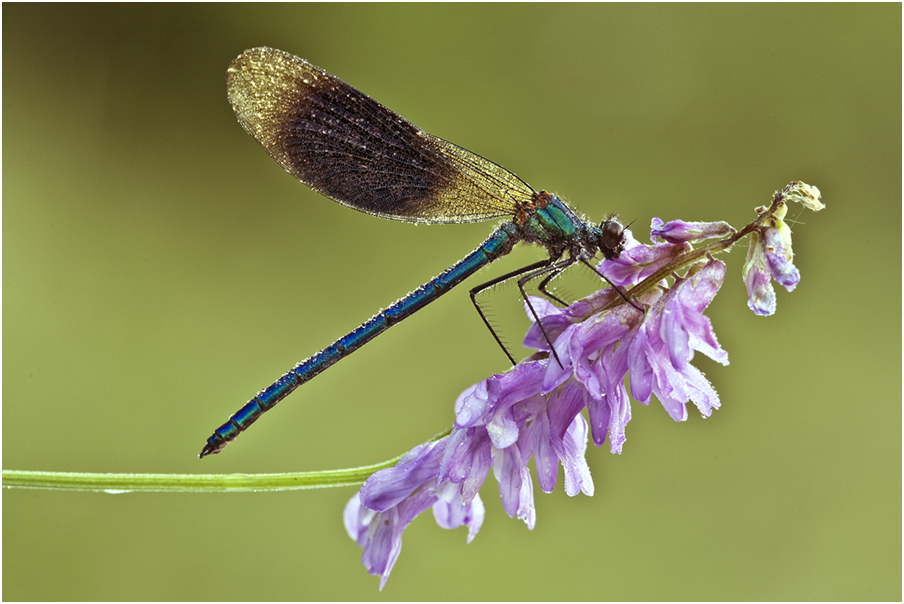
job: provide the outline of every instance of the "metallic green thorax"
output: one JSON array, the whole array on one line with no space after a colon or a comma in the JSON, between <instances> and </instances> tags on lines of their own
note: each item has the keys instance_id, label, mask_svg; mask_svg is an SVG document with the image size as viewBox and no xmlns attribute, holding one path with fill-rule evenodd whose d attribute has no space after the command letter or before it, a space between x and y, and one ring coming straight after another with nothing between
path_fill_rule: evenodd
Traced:
<instances>
[{"instance_id":1,"label":"metallic green thorax","mask_svg":"<svg viewBox=\"0 0 904 604\"><path fill-rule=\"evenodd\" d=\"M520 240L541 245L547 249L551 258L556 259L567 253L576 259L589 260L601 250L606 257L611 256L600 242L602 234L600 228L581 219L561 200L545 191L533 195L533 207L517 213L513 222L518 228L518 236Z\"/></svg>"}]
</instances>

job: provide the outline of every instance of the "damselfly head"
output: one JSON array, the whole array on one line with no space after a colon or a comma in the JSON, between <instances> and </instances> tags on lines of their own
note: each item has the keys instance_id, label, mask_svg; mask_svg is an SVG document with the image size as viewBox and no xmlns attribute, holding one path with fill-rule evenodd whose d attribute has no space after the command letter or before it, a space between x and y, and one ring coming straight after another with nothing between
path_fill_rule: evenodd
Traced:
<instances>
[{"instance_id":1,"label":"damselfly head","mask_svg":"<svg viewBox=\"0 0 904 604\"><path fill-rule=\"evenodd\" d=\"M609 218L600 224L599 250L607 260L613 260L618 258L624 249L625 245L625 228L614 218Z\"/></svg>"}]
</instances>

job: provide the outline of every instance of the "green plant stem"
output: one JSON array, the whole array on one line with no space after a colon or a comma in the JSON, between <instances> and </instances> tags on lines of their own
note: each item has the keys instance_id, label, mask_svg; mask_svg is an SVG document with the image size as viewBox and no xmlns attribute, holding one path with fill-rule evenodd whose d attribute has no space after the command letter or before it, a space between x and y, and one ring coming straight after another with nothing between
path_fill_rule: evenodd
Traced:
<instances>
[{"instance_id":1,"label":"green plant stem","mask_svg":"<svg viewBox=\"0 0 904 604\"><path fill-rule=\"evenodd\" d=\"M396 460L371 466L333 471L268 474L158 474L76 473L2 470L2 486L8 488L26 488L60 490L76 490L115 493L126 492L236 492L273 491L360 485L371 473L389 466Z\"/></svg>"},{"instance_id":2,"label":"green plant stem","mask_svg":"<svg viewBox=\"0 0 904 604\"><path fill-rule=\"evenodd\" d=\"M74 490L112 493L135 492L234 492L283 491L360 485L374 472L393 466L404 456L400 456L374 465L338 470L266 474L181 474L83 473L51 472L8 470L2 470L2 486L6 488L22 488L58 490ZM451 428L433 437L431 442L444 437L451 433Z\"/></svg>"}]
</instances>

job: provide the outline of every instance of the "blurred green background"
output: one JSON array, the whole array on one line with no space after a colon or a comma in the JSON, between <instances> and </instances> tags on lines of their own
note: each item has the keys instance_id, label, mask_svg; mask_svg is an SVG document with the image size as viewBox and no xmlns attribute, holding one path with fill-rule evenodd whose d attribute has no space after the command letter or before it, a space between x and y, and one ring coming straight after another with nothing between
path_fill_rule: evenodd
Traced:
<instances>
[{"instance_id":1,"label":"blurred green background","mask_svg":"<svg viewBox=\"0 0 904 604\"><path fill-rule=\"evenodd\" d=\"M105 472L267 472L329 469L374 463L395 456L449 425L457 393L507 364L468 302L467 287L542 257L540 249L523 248L305 386L219 456L197 460L207 436L258 389L476 247L493 225L413 226L358 214L312 193L281 170L238 125L225 97L224 73L229 61L246 48L266 44L308 58L426 129L508 167L531 184L561 194L595 222L615 211L646 241L650 219L726 220L740 228L785 184L798 178L821 188L828 209L820 214L791 212L801 284L791 296L781 289L774 318L749 313L740 273L745 251L723 255L730 273L709 314L733 364L725 368L697 357L724 403L705 423L693 408L687 423L674 424L658 403L634 406L623 456L590 447L596 496L569 497L535 493L539 521L533 533L502 511L494 478L482 488L488 516L476 541L438 528L428 512L408 527L399 561L382 595L360 564L360 549L345 535L340 515L354 488L273 494L106 494L3 491L3 598L7 600L711 600L899 600L901 596L901 5L608 6L536 5L73 6L5 4L3 11L3 468ZM505 286L484 298L507 341L518 344L527 325L514 286ZM572 297L592 291L594 280L578 268L561 287Z\"/></svg>"}]
</instances>

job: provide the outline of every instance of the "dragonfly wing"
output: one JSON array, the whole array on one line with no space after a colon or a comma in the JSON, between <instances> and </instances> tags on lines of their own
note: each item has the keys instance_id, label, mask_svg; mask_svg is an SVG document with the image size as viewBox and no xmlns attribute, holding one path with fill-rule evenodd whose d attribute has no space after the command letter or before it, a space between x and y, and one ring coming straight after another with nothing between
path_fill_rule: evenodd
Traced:
<instances>
[{"instance_id":1,"label":"dragonfly wing","mask_svg":"<svg viewBox=\"0 0 904 604\"><path fill-rule=\"evenodd\" d=\"M414 222L440 223L477 221L514 215L516 204L530 200L533 190L516 176L495 163L423 131L394 112L324 70L294 55L266 47L248 50L234 60L227 70L228 98L241 124L285 170L313 189L349 207L383 217Z\"/></svg>"}]
</instances>

